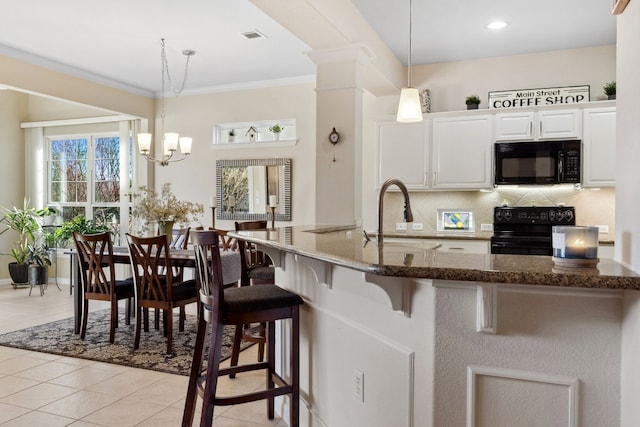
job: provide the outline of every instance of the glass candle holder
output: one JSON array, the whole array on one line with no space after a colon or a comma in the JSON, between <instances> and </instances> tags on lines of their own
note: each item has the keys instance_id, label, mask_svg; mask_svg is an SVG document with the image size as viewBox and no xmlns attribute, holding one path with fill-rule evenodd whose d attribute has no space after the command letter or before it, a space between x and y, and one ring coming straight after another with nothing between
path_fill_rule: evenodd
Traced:
<instances>
[{"instance_id":1,"label":"glass candle holder","mask_svg":"<svg viewBox=\"0 0 640 427\"><path fill-rule=\"evenodd\" d=\"M598 239L599 227L587 226L553 226L552 231L552 238L553 256L557 258L578 259L597 259Z\"/></svg>"}]
</instances>

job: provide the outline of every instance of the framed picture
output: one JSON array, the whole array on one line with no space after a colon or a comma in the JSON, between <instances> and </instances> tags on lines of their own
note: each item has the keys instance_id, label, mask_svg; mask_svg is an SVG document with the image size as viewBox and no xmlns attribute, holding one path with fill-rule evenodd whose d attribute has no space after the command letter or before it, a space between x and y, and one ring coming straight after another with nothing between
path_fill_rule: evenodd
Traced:
<instances>
[{"instance_id":1,"label":"framed picture","mask_svg":"<svg viewBox=\"0 0 640 427\"><path fill-rule=\"evenodd\" d=\"M442 232L475 232L475 226L473 210L452 209L438 209L437 227L437 231Z\"/></svg>"},{"instance_id":2,"label":"framed picture","mask_svg":"<svg viewBox=\"0 0 640 427\"><path fill-rule=\"evenodd\" d=\"M626 7L629 1L630 0L612 0L612 13L613 15L617 15L622 13Z\"/></svg>"}]
</instances>

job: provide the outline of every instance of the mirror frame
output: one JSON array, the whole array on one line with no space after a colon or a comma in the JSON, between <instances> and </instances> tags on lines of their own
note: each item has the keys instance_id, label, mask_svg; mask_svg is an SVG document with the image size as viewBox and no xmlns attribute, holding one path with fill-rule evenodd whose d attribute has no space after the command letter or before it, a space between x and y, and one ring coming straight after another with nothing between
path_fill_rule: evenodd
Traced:
<instances>
[{"instance_id":1,"label":"mirror frame","mask_svg":"<svg viewBox=\"0 0 640 427\"><path fill-rule=\"evenodd\" d=\"M288 158L273 158L271 159L248 159L226 160L216 160L216 206L221 207L223 206L222 168L227 167L269 166L284 166L284 197L279 198L284 201L284 212L276 212L275 221L291 221L291 179L292 159ZM272 220L272 213L267 213L223 212L221 208L216 210L216 219L225 220L247 220L251 221L256 220Z\"/></svg>"}]
</instances>

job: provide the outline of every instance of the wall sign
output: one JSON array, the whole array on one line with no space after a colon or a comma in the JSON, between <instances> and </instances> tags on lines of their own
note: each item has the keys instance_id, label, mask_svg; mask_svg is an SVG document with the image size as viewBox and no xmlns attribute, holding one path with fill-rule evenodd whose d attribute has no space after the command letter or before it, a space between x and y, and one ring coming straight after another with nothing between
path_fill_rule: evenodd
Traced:
<instances>
[{"instance_id":1,"label":"wall sign","mask_svg":"<svg viewBox=\"0 0 640 427\"><path fill-rule=\"evenodd\" d=\"M527 89L489 92L489 108L496 109L506 109L524 107L531 107L547 105L573 104L586 102L590 102L590 85L582 86L558 87L549 88Z\"/></svg>"}]
</instances>

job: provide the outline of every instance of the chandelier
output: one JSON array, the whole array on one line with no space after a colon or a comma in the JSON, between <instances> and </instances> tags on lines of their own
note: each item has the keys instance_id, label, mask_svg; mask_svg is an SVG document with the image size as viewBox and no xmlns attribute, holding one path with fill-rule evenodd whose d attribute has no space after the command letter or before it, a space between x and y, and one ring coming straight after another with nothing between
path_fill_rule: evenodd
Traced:
<instances>
[{"instance_id":1,"label":"chandelier","mask_svg":"<svg viewBox=\"0 0 640 427\"><path fill-rule=\"evenodd\" d=\"M139 153L147 159L148 161L158 163L162 166L166 166L170 163L184 160L191 154L192 138L188 137L180 137L178 133L170 132L165 133L165 80L168 82L172 92L176 97L180 95L184 88L187 79L189 60L196 52L193 50L185 50L182 52L186 57L183 81L179 90L175 90L170 76L165 49L165 40L161 38L161 55L162 67L161 76L162 80L161 103L161 123L162 145L163 154L161 158L157 159L150 155L151 145L153 137L151 133L138 133L137 137ZM179 158L175 157L179 145L182 156Z\"/></svg>"}]
</instances>

